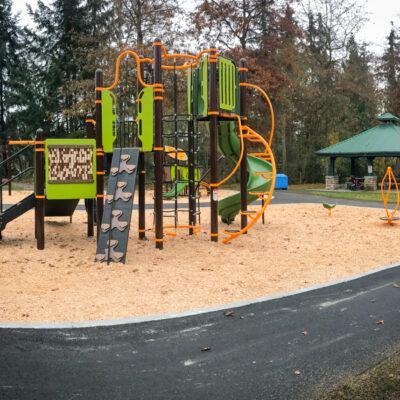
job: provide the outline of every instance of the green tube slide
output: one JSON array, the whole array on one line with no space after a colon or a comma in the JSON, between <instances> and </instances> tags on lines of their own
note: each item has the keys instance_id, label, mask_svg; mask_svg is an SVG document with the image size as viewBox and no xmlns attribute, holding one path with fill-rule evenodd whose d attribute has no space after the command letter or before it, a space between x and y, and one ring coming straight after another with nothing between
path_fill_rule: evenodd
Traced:
<instances>
[{"instance_id":1,"label":"green tube slide","mask_svg":"<svg viewBox=\"0 0 400 400\"><path fill-rule=\"evenodd\" d=\"M218 129L218 141L219 147L222 153L236 163L240 156L240 140L237 134L235 122L220 122ZM259 172L272 172L272 165L267 161L258 158L253 156L247 156L247 162L248 176L247 188L248 192L264 192L269 190L270 184L270 180L266 180L262 176L253 174ZM228 224L232 223L236 216L240 211L241 206L240 193L238 193L223 199L218 202L218 212L223 222ZM258 196L248 194L247 198L248 204L258 200Z\"/></svg>"}]
</instances>

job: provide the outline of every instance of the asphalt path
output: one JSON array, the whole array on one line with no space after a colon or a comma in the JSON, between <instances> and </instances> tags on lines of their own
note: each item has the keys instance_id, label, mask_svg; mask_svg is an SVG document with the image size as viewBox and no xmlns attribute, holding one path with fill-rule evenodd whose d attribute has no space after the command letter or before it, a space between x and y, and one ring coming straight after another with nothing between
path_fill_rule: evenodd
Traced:
<instances>
[{"instance_id":1,"label":"asphalt path","mask_svg":"<svg viewBox=\"0 0 400 400\"><path fill-rule=\"evenodd\" d=\"M134 320L118 325L76 328L32 329L0 328L0 399L83 399L87 400L168 399L212 400L217 399L245 400L262 399L310 399L350 375L360 373L400 349L400 288L396 284L400 279L400 267L392 267L357 279L288 296L228 308L232 313L220 310L178 317L138 322Z\"/></svg>"}]
</instances>

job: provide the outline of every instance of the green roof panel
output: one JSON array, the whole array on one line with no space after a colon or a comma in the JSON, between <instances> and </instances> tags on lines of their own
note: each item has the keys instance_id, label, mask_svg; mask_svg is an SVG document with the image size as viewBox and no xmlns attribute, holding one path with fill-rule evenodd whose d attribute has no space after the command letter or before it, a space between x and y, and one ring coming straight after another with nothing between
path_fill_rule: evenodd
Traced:
<instances>
[{"instance_id":1,"label":"green roof panel","mask_svg":"<svg viewBox=\"0 0 400 400\"><path fill-rule=\"evenodd\" d=\"M320 150L316 152L317 155L324 156L400 156L400 126L393 123L382 123L365 131L348 139ZM386 114L382 114L381 118ZM398 118L393 116L391 117Z\"/></svg>"}]
</instances>

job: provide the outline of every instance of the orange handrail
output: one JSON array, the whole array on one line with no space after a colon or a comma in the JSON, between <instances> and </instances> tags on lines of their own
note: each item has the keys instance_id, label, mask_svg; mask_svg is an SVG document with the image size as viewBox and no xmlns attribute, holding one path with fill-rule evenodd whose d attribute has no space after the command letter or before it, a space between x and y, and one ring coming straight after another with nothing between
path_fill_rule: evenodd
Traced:
<instances>
[{"instance_id":1,"label":"orange handrail","mask_svg":"<svg viewBox=\"0 0 400 400\"><path fill-rule=\"evenodd\" d=\"M33 145L42 144L46 143L44 141L28 140L9 140L8 143L10 145Z\"/></svg>"},{"instance_id":2,"label":"orange handrail","mask_svg":"<svg viewBox=\"0 0 400 400\"><path fill-rule=\"evenodd\" d=\"M110 86L106 87L96 87L96 91L112 90L116 87L119 82L119 71L121 60L126 56L130 55L135 59L137 67L137 76L138 80L143 87L162 87L162 84L148 84L144 82L141 76L141 64L145 62L150 62L151 59L141 59L139 55L135 51L127 49L121 52L118 56L116 60L115 67L115 73L114 82Z\"/></svg>"},{"instance_id":3,"label":"orange handrail","mask_svg":"<svg viewBox=\"0 0 400 400\"><path fill-rule=\"evenodd\" d=\"M249 230L258 220L263 214L270 203L275 186L276 176L276 165L274 156L270 146L266 140L260 135L256 132L250 128L246 128L253 134L259 136L259 140L264 146L266 151L270 157L270 161L272 168L271 174L272 174L269 191L258 195L266 200L261 208L261 209L251 216L250 221L246 226L237 232L231 232L225 231L224 233L229 236L223 239L223 243L228 243ZM265 199L265 194L267 196Z\"/></svg>"},{"instance_id":4,"label":"orange handrail","mask_svg":"<svg viewBox=\"0 0 400 400\"><path fill-rule=\"evenodd\" d=\"M273 106L271 101L267 93L260 87L254 84L249 83L245 82L241 82L240 85L241 86L253 88L257 90L263 95L266 100L267 104L268 104L271 116L271 126L269 134L269 138L268 142L269 146L271 146L275 130L275 118Z\"/></svg>"},{"instance_id":5,"label":"orange handrail","mask_svg":"<svg viewBox=\"0 0 400 400\"><path fill-rule=\"evenodd\" d=\"M384 206L387 217L387 222L390 224L393 219L398 211L400 200L399 190L396 178L390 165L387 169L385 174L381 182L381 197L383 201ZM390 212L388 208L388 202L391 191L392 178L395 185L396 191L396 203L394 209ZM388 189L386 195L384 192L384 185L387 178L388 180Z\"/></svg>"}]
</instances>

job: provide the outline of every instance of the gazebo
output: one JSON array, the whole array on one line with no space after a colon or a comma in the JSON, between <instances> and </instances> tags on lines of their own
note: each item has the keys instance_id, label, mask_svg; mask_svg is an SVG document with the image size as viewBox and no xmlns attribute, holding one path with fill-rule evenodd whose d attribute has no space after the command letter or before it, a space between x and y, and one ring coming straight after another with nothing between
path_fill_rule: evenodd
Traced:
<instances>
[{"instance_id":1,"label":"gazebo","mask_svg":"<svg viewBox=\"0 0 400 400\"><path fill-rule=\"evenodd\" d=\"M350 158L350 175L354 175L355 165L356 158L367 158L368 169L364 181L365 189L376 190L377 186L377 178L374 174L373 169L373 162L375 157L400 157L400 133L399 118L390 113L385 113L377 117L379 124L361 133L343 141L320 150L316 152L318 156L329 157L326 179L326 189L333 190L339 188L339 177L335 175L335 160L339 157Z\"/></svg>"}]
</instances>

